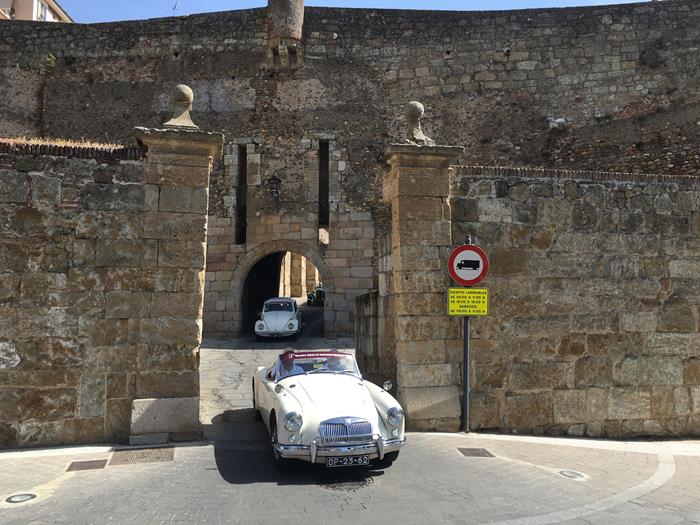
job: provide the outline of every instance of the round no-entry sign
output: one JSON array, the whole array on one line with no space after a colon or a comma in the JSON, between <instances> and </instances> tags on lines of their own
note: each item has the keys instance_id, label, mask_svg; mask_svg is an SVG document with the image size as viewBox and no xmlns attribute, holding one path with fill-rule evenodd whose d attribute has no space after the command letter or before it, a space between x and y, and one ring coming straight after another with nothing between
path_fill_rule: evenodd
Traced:
<instances>
[{"instance_id":1,"label":"round no-entry sign","mask_svg":"<svg viewBox=\"0 0 700 525\"><path fill-rule=\"evenodd\" d=\"M453 280L458 283L464 286L471 286L476 284L482 280L486 275L488 271L488 259L486 254L483 249L475 245L463 245L453 250L450 256L448 264L448 270Z\"/></svg>"}]
</instances>

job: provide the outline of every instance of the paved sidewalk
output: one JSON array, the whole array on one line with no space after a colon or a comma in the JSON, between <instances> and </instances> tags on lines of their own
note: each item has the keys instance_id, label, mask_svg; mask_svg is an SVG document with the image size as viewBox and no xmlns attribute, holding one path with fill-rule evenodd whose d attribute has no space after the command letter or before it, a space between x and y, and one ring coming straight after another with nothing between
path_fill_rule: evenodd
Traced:
<instances>
[{"instance_id":1,"label":"paved sidewalk","mask_svg":"<svg viewBox=\"0 0 700 525\"><path fill-rule=\"evenodd\" d=\"M331 523L375 524L382 522L407 524L516 523L537 524L700 523L700 441L627 442L473 434L409 433L409 443L393 466L385 470L357 468L329 470L301 463L289 472L279 472L271 465L264 428L248 419L242 411L241 419L228 424L249 426L245 439L237 432L234 438L175 447L173 460L153 463L137 463L76 472L65 472L72 461L113 460L116 452L109 447L90 447L0 453L0 524L99 523L278 523L282 517L288 524ZM37 493L37 499L21 504L4 503L6 496L24 492ZM495 457L466 457L458 448L486 449ZM561 470L581 474L580 480L563 476Z\"/></svg>"}]
</instances>

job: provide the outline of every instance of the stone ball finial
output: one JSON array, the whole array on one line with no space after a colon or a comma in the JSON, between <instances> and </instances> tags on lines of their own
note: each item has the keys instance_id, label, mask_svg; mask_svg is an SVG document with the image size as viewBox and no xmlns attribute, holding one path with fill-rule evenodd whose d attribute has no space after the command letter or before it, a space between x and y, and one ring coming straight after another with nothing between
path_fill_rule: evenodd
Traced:
<instances>
[{"instance_id":1,"label":"stone ball finial","mask_svg":"<svg viewBox=\"0 0 700 525\"><path fill-rule=\"evenodd\" d=\"M180 84L174 88L172 95L172 107L173 117L163 125L167 128L181 128L198 129L191 119L190 114L194 97L193 91L188 85Z\"/></svg>"},{"instance_id":2,"label":"stone ball finial","mask_svg":"<svg viewBox=\"0 0 700 525\"><path fill-rule=\"evenodd\" d=\"M407 139L409 143L420 145L435 145L435 141L431 139L423 134L420 119L424 116L425 110L423 104L417 101L409 101L405 107L405 114L407 135Z\"/></svg>"},{"instance_id":3,"label":"stone ball finial","mask_svg":"<svg viewBox=\"0 0 700 525\"><path fill-rule=\"evenodd\" d=\"M407 118L412 119L421 119L424 115L425 110L423 104L417 101L411 101L406 104L405 111Z\"/></svg>"},{"instance_id":4,"label":"stone ball finial","mask_svg":"<svg viewBox=\"0 0 700 525\"><path fill-rule=\"evenodd\" d=\"M194 94L192 89L188 85L180 84L175 87L173 94L173 104L180 104L187 103L190 109L194 98Z\"/></svg>"}]
</instances>

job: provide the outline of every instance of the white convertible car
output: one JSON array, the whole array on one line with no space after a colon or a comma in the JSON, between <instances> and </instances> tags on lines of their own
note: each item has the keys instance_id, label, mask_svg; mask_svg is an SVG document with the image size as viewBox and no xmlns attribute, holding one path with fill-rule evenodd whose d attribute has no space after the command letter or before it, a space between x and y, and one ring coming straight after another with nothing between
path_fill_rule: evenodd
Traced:
<instances>
[{"instance_id":1,"label":"white convertible car","mask_svg":"<svg viewBox=\"0 0 700 525\"><path fill-rule=\"evenodd\" d=\"M269 431L274 461L279 466L285 465L289 459L297 459L332 467L369 465L370 461L383 467L389 466L398 456L405 443L403 410L397 401L384 389L363 379L352 354L330 351L317 351L299 352L287 351L280 355L271 367L257 367L253 378L254 408L257 417L262 419Z\"/></svg>"},{"instance_id":2,"label":"white convertible car","mask_svg":"<svg viewBox=\"0 0 700 525\"><path fill-rule=\"evenodd\" d=\"M300 334L302 325L301 313L295 300L290 298L276 297L265 301L260 317L256 322L254 329L256 338L270 337L274 338L291 336L295 338Z\"/></svg>"}]
</instances>

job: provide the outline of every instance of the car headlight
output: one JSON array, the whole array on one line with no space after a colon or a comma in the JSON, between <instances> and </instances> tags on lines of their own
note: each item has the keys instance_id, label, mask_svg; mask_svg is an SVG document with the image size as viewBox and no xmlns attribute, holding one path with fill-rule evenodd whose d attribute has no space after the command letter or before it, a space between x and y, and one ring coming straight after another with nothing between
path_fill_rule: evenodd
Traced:
<instances>
[{"instance_id":1,"label":"car headlight","mask_svg":"<svg viewBox=\"0 0 700 525\"><path fill-rule=\"evenodd\" d=\"M289 330L293 330L295 327L293 323L291 321L287 326L287 327Z\"/></svg>"},{"instance_id":2,"label":"car headlight","mask_svg":"<svg viewBox=\"0 0 700 525\"><path fill-rule=\"evenodd\" d=\"M388 410L387 416L387 422L393 426L400 426L404 418L404 414L402 409L398 407L393 407Z\"/></svg>"},{"instance_id":3,"label":"car headlight","mask_svg":"<svg viewBox=\"0 0 700 525\"><path fill-rule=\"evenodd\" d=\"M261 322L258 322L256 328L260 331L265 330L265 324Z\"/></svg>"},{"instance_id":4,"label":"car headlight","mask_svg":"<svg viewBox=\"0 0 700 525\"><path fill-rule=\"evenodd\" d=\"M302 415L295 412L289 412L284 418L283 424L286 430L290 432L296 432L300 430L303 423Z\"/></svg>"}]
</instances>

